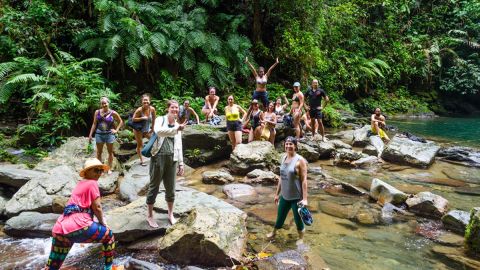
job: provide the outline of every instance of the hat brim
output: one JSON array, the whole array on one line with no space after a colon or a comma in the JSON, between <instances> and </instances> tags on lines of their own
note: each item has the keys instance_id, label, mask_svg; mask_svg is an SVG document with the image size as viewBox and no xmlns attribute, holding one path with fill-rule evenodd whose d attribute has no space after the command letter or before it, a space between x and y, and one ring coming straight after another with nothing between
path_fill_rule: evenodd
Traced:
<instances>
[{"instance_id":1,"label":"hat brim","mask_svg":"<svg viewBox=\"0 0 480 270\"><path fill-rule=\"evenodd\" d=\"M102 168L104 172L109 172L107 171L111 168L107 165L103 164L99 165L94 165L87 167L83 169L79 172L79 176L83 178L84 176L85 178L85 173L89 170L95 168Z\"/></svg>"}]
</instances>

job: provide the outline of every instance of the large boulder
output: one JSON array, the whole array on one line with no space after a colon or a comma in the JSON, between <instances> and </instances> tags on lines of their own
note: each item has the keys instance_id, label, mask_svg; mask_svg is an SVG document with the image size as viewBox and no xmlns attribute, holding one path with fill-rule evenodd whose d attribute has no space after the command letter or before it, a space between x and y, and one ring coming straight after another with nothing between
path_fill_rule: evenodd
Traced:
<instances>
[{"instance_id":1,"label":"large boulder","mask_svg":"<svg viewBox=\"0 0 480 270\"><path fill-rule=\"evenodd\" d=\"M298 146L298 150L297 152L309 162L314 162L318 160L319 158L319 154L314 147L302 142L299 142L297 146Z\"/></svg>"},{"instance_id":2,"label":"large boulder","mask_svg":"<svg viewBox=\"0 0 480 270\"><path fill-rule=\"evenodd\" d=\"M471 210L470 216L470 220L466 228L465 235L465 242L466 246L469 251L470 252L476 255L480 255L480 207L476 207Z\"/></svg>"},{"instance_id":3,"label":"large boulder","mask_svg":"<svg viewBox=\"0 0 480 270\"><path fill-rule=\"evenodd\" d=\"M375 156L381 155L385 147L385 145L383 141L378 135L374 135L369 137L369 145L371 145L375 148L376 152Z\"/></svg>"},{"instance_id":4,"label":"large boulder","mask_svg":"<svg viewBox=\"0 0 480 270\"><path fill-rule=\"evenodd\" d=\"M438 195L434 194L430 192L421 192L406 200L406 203L410 211L418 215L428 217L436 218L440 218L447 212L448 206L448 201L442 197Z\"/></svg>"},{"instance_id":5,"label":"large boulder","mask_svg":"<svg viewBox=\"0 0 480 270\"><path fill-rule=\"evenodd\" d=\"M280 177L273 172L271 171L264 171L259 169L255 169L247 174L245 178L241 180L242 183L249 184L258 184L269 185L273 185L277 184L280 178Z\"/></svg>"},{"instance_id":6,"label":"large boulder","mask_svg":"<svg viewBox=\"0 0 480 270\"><path fill-rule=\"evenodd\" d=\"M134 163L129 170L125 173L124 178L121 182L119 186L119 195L121 199L131 202L135 200L139 197L139 193L142 191L146 191L150 180L149 169L149 161L147 161L147 166L142 166L138 163Z\"/></svg>"},{"instance_id":7,"label":"large boulder","mask_svg":"<svg viewBox=\"0 0 480 270\"><path fill-rule=\"evenodd\" d=\"M250 196L254 196L256 195L256 191L255 190L252 186L245 184L229 184L224 186L223 191L230 199L236 199L240 197Z\"/></svg>"},{"instance_id":8,"label":"large boulder","mask_svg":"<svg viewBox=\"0 0 480 270\"><path fill-rule=\"evenodd\" d=\"M119 178L119 171L115 171L110 174L105 174L100 177L98 181L99 189L102 195L105 195L113 193L117 187L118 178Z\"/></svg>"},{"instance_id":9,"label":"large boulder","mask_svg":"<svg viewBox=\"0 0 480 270\"><path fill-rule=\"evenodd\" d=\"M240 262L245 248L247 232L245 225L245 216L237 213L228 212L224 212L220 209L200 207L195 207L185 219L178 223L168 230L166 235L159 242L160 256L173 263L184 264L196 264L208 266L222 266Z\"/></svg>"},{"instance_id":10,"label":"large boulder","mask_svg":"<svg viewBox=\"0 0 480 270\"><path fill-rule=\"evenodd\" d=\"M263 141L254 141L247 144L242 144L238 145L232 153L230 157L229 167L232 172L236 174L244 175L254 169L274 170L275 166L279 164L279 160L280 156L276 151L271 143Z\"/></svg>"},{"instance_id":11,"label":"large boulder","mask_svg":"<svg viewBox=\"0 0 480 270\"><path fill-rule=\"evenodd\" d=\"M325 142L322 141L318 142L316 150L317 150L320 159L328 159L332 157L332 156L335 152L335 144L332 142Z\"/></svg>"},{"instance_id":12,"label":"large boulder","mask_svg":"<svg viewBox=\"0 0 480 270\"><path fill-rule=\"evenodd\" d=\"M275 254L274 256L254 262L258 269L267 270L304 270L308 269L308 263L304 256L299 252L295 250L290 250ZM327 268L321 268L317 265L318 269L329 269Z\"/></svg>"},{"instance_id":13,"label":"large boulder","mask_svg":"<svg viewBox=\"0 0 480 270\"><path fill-rule=\"evenodd\" d=\"M369 168L378 164L379 161L377 157L373 156L366 156L352 162L350 163L354 166L358 168Z\"/></svg>"},{"instance_id":14,"label":"large boulder","mask_svg":"<svg viewBox=\"0 0 480 270\"><path fill-rule=\"evenodd\" d=\"M11 217L6 223L4 228L4 232L8 235L14 237L29 237L33 238L40 237L44 237L46 238L52 236L52 229L57 219L61 215L50 213L44 214L36 212L22 212L19 216Z\"/></svg>"},{"instance_id":15,"label":"large boulder","mask_svg":"<svg viewBox=\"0 0 480 270\"><path fill-rule=\"evenodd\" d=\"M336 139L338 139L348 144L353 144L355 130L345 130L329 135L329 138Z\"/></svg>"},{"instance_id":16,"label":"large boulder","mask_svg":"<svg viewBox=\"0 0 480 270\"><path fill-rule=\"evenodd\" d=\"M206 125L194 125L186 128L182 133L182 141L184 156L186 163L192 166L196 166L211 163L218 160L227 158L231 152L231 147L229 143L228 135L223 131L222 131L217 128Z\"/></svg>"},{"instance_id":17,"label":"large boulder","mask_svg":"<svg viewBox=\"0 0 480 270\"><path fill-rule=\"evenodd\" d=\"M452 146L454 147L443 148L438 152L438 156L443 159L451 161L460 162L467 165L475 167L480 167L480 151L472 148L466 147Z\"/></svg>"},{"instance_id":18,"label":"large boulder","mask_svg":"<svg viewBox=\"0 0 480 270\"><path fill-rule=\"evenodd\" d=\"M343 148L344 149L338 149L335 154L334 163L337 166L356 166L352 164L354 163L353 162L367 156L359 152L357 152L351 149L347 149Z\"/></svg>"},{"instance_id":19,"label":"large boulder","mask_svg":"<svg viewBox=\"0 0 480 270\"><path fill-rule=\"evenodd\" d=\"M427 140L427 143L423 143L411 140L403 137L395 136L385 148L382 154L382 158L393 163L397 163L402 164L409 165L417 167L427 167L431 165L434 161L435 156L439 150L441 148L433 142Z\"/></svg>"},{"instance_id":20,"label":"large boulder","mask_svg":"<svg viewBox=\"0 0 480 270\"><path fill-rule=\"evenodd\" d=\"M275 141L278 142L279 142L285 139L286 137L291 136L295 136L295 130L292 128L287 126L283 123L277 123L277 125L275 127L276 132Z\"/></svg>"},{"instance_id":21,"label":"large boulder","mask_svg":"<svg viewBox=\"0 0 480 270\"><path fill-rule=\"evenodd\" d=\"M202 173L202 182L206 184L212 184L223 185L234 181L234 179L232 175L228 172L223 170L218 170L214 171L206 171Z\"/></svg>"},{"instance_id":22,"label":"large boulder","mask_svg":"<svg viewBox=\"0 0 480 270\"><path fill-rule=\"evenodd\" d=\"M56 196L65 197L69 197L78 180L78 174L69 166L63 165L54 168L48 172L45 177L31 180L19 189L11 199L7 202L6 207L5 214L9 216L13 216L17 215L21 212L28 211L47 213L53 212L53 201Z\"/></svg>"},{"instance_id":23,"label":"large boulder","mask_svg":"<svg viewBox=\"0 0 480 270\"><path fill-rule=\"evenodd\" d=\"M330 140L329 142L333 144L336 149L341 149L343 148L348 149L352 149L352 146L351 145L344 142L340 140L336 139L334 140Z\"/></svg>"},{"instance_id":24,"label":"large boulder","mask_svg":"<svg viewBox=\"0 0 480 270\"><path fill-rule=\"evenodd\" d=\"M387 203L400 204L407 200L408 195L401 191L386 183L379 179L375 178L372 181L370 189L370 196L374 199L382 203L383 204Z\"/></svg>"},{"instance_id":25,"label":"large boulder","mask_svg":"<svg viewBox=\"0 0 480 270\"><path fill-rule=\"evenodd\" d=\"M372 145L368 144L362 151L362 153L367 154L365 155L375 156L379 156L379 154L377 148L376 148Z\"/></svg>"},{"instance_id":26,"label":"large boulder","mask_svg":"<svg viewBox=\"0 0 480 270\"><path fill-rule=\"evenodd\" d=\"M353 146L358 147L365 147L369 142L368 134L371 129L371 127L370 125L366 125L361 128L357 129L354 130L353 135Z\"/></svg>"},{"instance_id":27,"label":"large boulder","mask_svg":"<svg viewBox=\"0 0 480 270\"><path fill-rule=\"evenodd\" d=\"M470 220L470 213L466 212L467 211L456 210L452 210L442 217L442 221L445 227L446 228L463 235L465 233L465 229L468 224Z\"/></svg>"},{"instance_id":28,"label":"large boulder","mask_svg":"<svg viewBox=\"0 0 480 270\"><path fill-rule=\"evenodd\" d=\"M0 184L2 184L14 187L19 188L25 184L32 179L45 177L47 175L43 172L32 170L27 169L25 166L13 164L2 164L0 167Z\"/></svg>"}]
</instances>

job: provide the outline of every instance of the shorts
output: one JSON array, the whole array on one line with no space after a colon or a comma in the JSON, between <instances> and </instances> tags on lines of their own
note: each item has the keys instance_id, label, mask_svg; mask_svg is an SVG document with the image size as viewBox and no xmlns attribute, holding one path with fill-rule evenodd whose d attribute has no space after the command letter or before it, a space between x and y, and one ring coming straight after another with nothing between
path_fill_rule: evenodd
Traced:
<instances>
[{"instance_id":1,"label":"shorts","mask_svg":"<svg viewBox=\"0 0 480 270\"><path fill-rule=\"evenodd\" d=\"M226 125L227 129L227 131L242 131L242 125L241 121L237 121L239 120L235 121L227 121Z\"/></svg>"},{"instance_id":2,"label":"shorts","mask_svg":"<svg viewBox=\"0 0 480 270\"><path fill-rule=\"evenodd\" d=\"M268 97L268 92L266 91L259 91L255 90L253 93L252 97L252 101L254 99L256 99L263 105L264 109L268 108L268 102L269 104Z\"/></svg>"},{"instance_id":3,"label":"shorts","mask_svg":"<svg viewBox=\"0 0 480 270\"><path fill-rule=\"evenodd\" d=\"M97 144L100 143L109 143L109 144L114 142L116 138L114 134L110 133L100 134L101 133L96 133L95 136L95 140Z\"/></svg>"},{"instance_id":4,"label":"shorts","mask_svg":"<svg viewBox=\"0 0 480 270\"><path fill-rule=\"evenodd\" d=\"M309 114L312 119L319 119L321 120L323 116L322 111L320 109L314 108L309 110Z\"/></svg>"}]
</instances>

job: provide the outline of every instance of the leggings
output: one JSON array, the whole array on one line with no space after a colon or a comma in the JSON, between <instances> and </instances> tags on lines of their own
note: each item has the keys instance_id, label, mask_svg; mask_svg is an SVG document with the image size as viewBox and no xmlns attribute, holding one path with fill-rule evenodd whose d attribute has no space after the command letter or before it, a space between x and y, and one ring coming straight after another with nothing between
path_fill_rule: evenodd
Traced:
<instances>
[{"instance_id":1,"label":"leggings","mask_svg":"<svg viewBox=\"0 0 480 270\"><path fill-rule=\"evenodd\" d=\"M67 255L74 243L93 243L91 242L103 243L102 251L105 261L105 269L110 270L112 266L115 246L113 233L110 229L94 221L91 225L65 235L59 235L52 232L52 247L46 267L48 270L59 269L63 263Z\"/></svg>"},{"instance_id":2,"label":"leggings","mask_svg":"<svg viewBox=\"0 0 480 270\"><path fill-rule=\"evenodd\" d=\"M298 208L297 204L300 200L299 199L295 200L286 200L281 196L280 196L278 208L276 224L275 225L275 229L280 229L282 228L286 218L290 209L292 209L295 223L298 231L303 231L304 229L304 224L300 217L298 213Z\"/></svg>"}]
</instances>

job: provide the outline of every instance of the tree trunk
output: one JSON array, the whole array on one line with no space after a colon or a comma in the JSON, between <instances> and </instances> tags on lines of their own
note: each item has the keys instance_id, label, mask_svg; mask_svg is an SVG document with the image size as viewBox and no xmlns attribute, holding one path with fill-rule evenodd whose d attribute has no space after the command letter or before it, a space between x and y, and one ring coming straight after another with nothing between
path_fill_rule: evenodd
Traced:
<instances>
[{"instance_id":1,"label":"tree trunk","mask_svg":"<svg viewBox=\"0 0 480 270\"><path fill-rule=\"evenodd\" d=\"M260 43L262 42L262 38L261 19L261 5L260 0L253 0L253 43L255 44Z\"/></svg>"}]
</instances>

